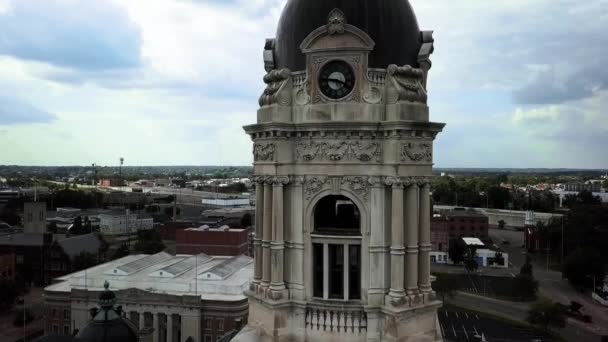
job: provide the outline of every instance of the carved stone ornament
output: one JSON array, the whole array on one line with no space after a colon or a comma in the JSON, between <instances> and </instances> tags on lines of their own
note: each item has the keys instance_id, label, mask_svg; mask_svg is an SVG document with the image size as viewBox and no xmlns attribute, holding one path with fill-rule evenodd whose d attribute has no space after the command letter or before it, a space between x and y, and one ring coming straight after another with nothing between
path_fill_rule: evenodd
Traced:
<instances>
[{"instance_id":1,"label":"carved stone ornament","mask_svg":"<svg viewBox=\"0 0 608 342\"><path fill-rule=\"evenodd\" d=\"M322 190L327 181L327 177L317 176L309 176L305 178L303 189L306 199L310 199L315 194Z\"/></svg>"},{"instance_id":2,"label":"carved stone ornament","mask_svg":"<svg viewBox=\"0 0 608 342\"><path fill-rule=\"evenodd\" d=\"M263 79L267 86L259 100L260 107L278 104L282 106L287 106L291 105L291 73L289 69L282 69L278 70L272 70L265 75Z\"/></svg>"},{"instance_id":3,"label":"carved stone ornament","mask_svg":"<svg viewBox=\"0 0 608 342\"><path fill-rule=\"evenodd\" d=\"M344 34L345 30L346 19L344 14L340 9L335 8L329 13L328 18L327 31L329 35L338 34Z\"/></svg>"},{"instance_id":4,"label":"carved stone ornament","mask_svg":"<svg viewBox=\"0 0 608 342\"><path fill-rule=\"evenodd\" d=\"M273 143L256 143L253 145L253 149L254 161L274 161L275 148L275 144Z\"/></svg>"},{"instance_id":5,"label":"carved stone ornament","mask_svg":"<svg viewBox=\"0 0 608 342\"><path fill-rule=\"evenodd\" d=\"M288 176L272 176L274 177L269 177L269 182L276 186L288 185L290 180Z\"/></svg>"},{"instance_id":6,"label":"carved stone ornament","mask_svg":"<svg viewBox=\"0 0 608 342\"><path fill-rule=\"evenodd\" d=\"M352 191L366 200L367 199L368 191L369 186L368 177L352 176L347 176L342 178L342 183L344 184L346 183Z\"/></svg>"},{"instance_id":7,"label":"carved stone ornament","mask_svg":"<svg viewBox=\"0 0 608 342\"><path fill-rule=\"evenodd\" d=\"M414 142L409 142L402 145L401 157L401 161L424 162L432 162L433 157L432 150L432 144L428 142L422 142L418 143Z\"/></svg>"},{"instance_id":8,"label":"carved stone ornament","mask_svg":"<svg viewBox=\"0 0 608 342\"><path fill-rule=\"evenodd\" d=\"M382 154L382 146L379 142L353 141L321 142L309 141L311 142L301 142L296 144L296 159L307 162L314 161L331 161L335 162L342 161L353 161L368 162L373 161L380 162Z\"/></svg>"},{"instance_id":9,"label":"carved stone ornament","mask_svg":"<svg viewBox=\"0 0 608 342\"><path fill-rule=\"evenodd\" d=\"M424 74L423 70L412 67L408 65L400 67L391 63L387 69L386 89L387 97L387 104L394 104L401 101L408 102L412 102L427 103L427 94L424 88Z\"/></svg>"}]
</instances>

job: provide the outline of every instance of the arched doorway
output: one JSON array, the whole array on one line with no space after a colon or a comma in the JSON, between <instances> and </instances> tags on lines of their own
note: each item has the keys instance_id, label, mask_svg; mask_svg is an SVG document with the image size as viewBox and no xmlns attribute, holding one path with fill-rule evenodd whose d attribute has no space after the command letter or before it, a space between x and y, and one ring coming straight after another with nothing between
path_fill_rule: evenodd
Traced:
<instances>
[{"instance_id":1,"label":"arched doorway","mask_svg":"<svg viewBox=\"0 0 608 342\"><path fill-rule=\"evenodd\" d=\"M361 298L361 217L360 210L354 202L345 196L337 195L329 195L320 199L316 204L313 211L313 229L311 233L312 251L312 273L313 297L328 300L357 300Z\"/></svg>"}]
</instances>

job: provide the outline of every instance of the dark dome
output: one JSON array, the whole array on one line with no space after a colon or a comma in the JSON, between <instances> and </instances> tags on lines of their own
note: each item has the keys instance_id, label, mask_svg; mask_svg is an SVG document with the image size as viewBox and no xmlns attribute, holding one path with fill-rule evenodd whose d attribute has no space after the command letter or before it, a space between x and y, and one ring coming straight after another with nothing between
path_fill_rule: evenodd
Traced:
<instances>
[{"instance_id":1,"label":"dark dome","mask_svg":"<svg viewBox=\"0 0 608 342\"><path fill-rule=\"evenodd\" d=\"M93 321L86 326L78 335L79 340L90 342L135 342L139 341L138 335L133 326L124 319L122 317L107 321Z\"/></svg>"},{"instance_id":2,"label":"dark dome","mask_svg":"<svg viewBox=\"0 0 608 342\"><path fill-rule=\"evenodd\" d=\"M289 0L284 9L280 19L276 36L275 57L276 68L288 68L293 71L305 70L305 56L301 53L300 44L311 32L319 27L327 24L327 17L332 9L337 8L343 12L348 23L366 32L375 43L375 49L370 53L369 66L375 68L385 68L390 64L418 66L417 56L421 46L421 36L416 17L412 8L407 0Z\"/></svg>"}]
</instances>

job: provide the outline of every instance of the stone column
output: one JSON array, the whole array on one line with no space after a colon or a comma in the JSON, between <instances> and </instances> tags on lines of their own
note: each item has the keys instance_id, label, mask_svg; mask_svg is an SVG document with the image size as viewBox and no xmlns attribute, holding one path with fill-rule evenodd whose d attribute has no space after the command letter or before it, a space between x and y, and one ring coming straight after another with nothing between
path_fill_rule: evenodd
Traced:
<instances>
[{"instance_id":1,"label":"stone column","mask_svg":"<svg viewBox=\"0 0 608 342\"><path fill-rule=\"evenodd\" d=\"M405 199L406 225L405 224L406 236L406 260L405 281L406 291L408 295L415 295L418 291L418 216L419 212L418 207L418 186L413 182L406 188Z\"/></svg>"},{"instance_id":2,"label":"stone column","mask_svg":"<svg viewBox=\"0 0 608 342\"><path fill-rule=\"evenodd\" d=\"M139 330L141 330L145 328L145 313L143 312L139 312Z\"/></svg>"},{"instance_id":3,"label":"stone column","mask_svg":"<svg viewBox=\"0 0 608 342\"><path fill-rule=\"evenodd\" d=\"M173 342L173 316L171 313L167 313L167 335L166 341L169 342Z\"/></svg>"},{"instance_id":4,"label":"stone column","mask_svg":"<svg viewBox=\"0 0 608 342\"><path fill-rule=\"evenodd\" d=\"M159 342L159 324L158 313L152 313L153 321L153 342Z\"/></svg>"},{"instance_id":5,"label":"stone column","mask_svg":"<svg viewBox=\"0 0 608 342\"><path fill-rule=\"evenodd\" d=\"M391 245L390 249L391 261L391 285L389 293L391 304L396 305L400 305L404 303L405 292L404 285L404 257L405 253L404 242L404 217L403 206L404 194L402 182L397 178L389 178L386 183L392 187L392 191L391 230Z\"/></svg>"},{"instance_id":6,"label":"stone column","mask_svg":"<svg viewBox=\"0 0 608 342\"><path fill-rule=\"evenodd\" d=\"M371 189L370 222L371 226L370 232L369 253L369 278L368 305L373 306L380 306L385 304L385 295L389 289L390 285L390 273L388 269L390 262L389 243L390 233L387 227L387 223L386 206L388 201L386 201L386 188L384 181L381 177L370 177L369 182Z\"/></svg>"},{"instance_id":7,"label":"stone column","mask_svg":"<svg viewBox=\"0 0 608 342\"><path fill-rule=\"evenodd\" d=\"M430 219L431 215L430 200L430 184L426 180L420 185L419 198L419 247L418 284L421 292L425 293L431 291L430 274L430 262L431 240L431 224Z\"/></svg>"},{"instance_id":8,"label":"stone column","mask_svg":"<svg viewBox=\"0 0 608 342\"><path fill-rule=\"evenodd\" d=\"M288 177L275 177L273 180L273 196L272 219L272 231L271 254L271 281L270 288L272 292L272 299L278 300L282 298L283 291L285 290L284 275L284 207L283 188L289 181Z\"/></svg>"},{"instance_id":9,"label":"stone column","mask_svg":"<svg viewBox=\"0 0 608 342\"><path fill-rule=\"evenodd\" d=\"M263 249L262 253L263 265L262 279L261 286L266 289L269 286L271 278L271 265L270 243L272 239L272 185L267 181L264 185L263 227L262 244Z\"/></svg>"},{"instance_id":10,"label":"stone column","mask_svg":"<svg viewBox=\"0 0 608 342\"><path fill-rule=\"evenodd\" d=\"M254 278L253 282L255 286L259 286L262 280L263 267L262 248L263 225L264 205L264 188L263 183L261 183L259 179L256 179L256 199L255 222L254 254Z\"/></svg>"},{"instance_id":11,"label":"stone column","mask_svg":"<svg viewBox=\"0 0 608 342\"><path fill-rule=\"evenodd\" d=\"M289 264L290 270L304 270L304 245L303 222L303 187L304 177L297 176L292 179L290 185L291 189L290 193L291 197L291 211L289 227L285 228L291 230L291 241L292 243L290 257L289 255L290 263ZM291 284L289 284L289 297L298 300L305 300L304 271L301 272L291 272Z\"/></svg>"}]
</instances>

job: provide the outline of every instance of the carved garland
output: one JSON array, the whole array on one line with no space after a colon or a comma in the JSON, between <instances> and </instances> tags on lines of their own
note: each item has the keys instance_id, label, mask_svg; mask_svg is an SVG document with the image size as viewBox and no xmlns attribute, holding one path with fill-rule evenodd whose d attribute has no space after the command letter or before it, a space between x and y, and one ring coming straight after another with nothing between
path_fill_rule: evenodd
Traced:
<instances>
[{"instance_id":1,"label":"carved garland","mask_svg":"<svg viewBox=\"0 0 608 342\"><path fill-rule=\"evenodd\" d=\"M348 141L330 142L317 142L311 141L309 142L301 142L296 144L296 159L308 162L317 160L319 161L326 160L335 162L340 161L354 161L369 162L374 160L380 163L382 154L382 144L375 142L352 142Z\"/></svg>"},{"instance_id":2,"label":"carved garland","mask_svg":"<svg viewBox=\"0 0 608 342\"><path fill-rule=\"evenodd\" d=\"M427 142L419 143L414 143L410 142L402 145L401 157L401 161L405 161L422 162L432 162L432 144Z\"/></svg>"}]
</instances>

